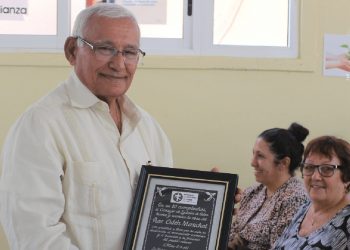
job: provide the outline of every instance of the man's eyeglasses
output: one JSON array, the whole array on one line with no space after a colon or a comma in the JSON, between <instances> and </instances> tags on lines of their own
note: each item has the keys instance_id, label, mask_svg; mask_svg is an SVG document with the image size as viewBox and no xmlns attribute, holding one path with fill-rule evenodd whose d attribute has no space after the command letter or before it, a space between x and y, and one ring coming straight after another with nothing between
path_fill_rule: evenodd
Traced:
<instances>
[{"instance_id":1,"label":"man's eyeglasses","mask_svg":"<svg viewBox=\"0 0 350 250\"><path fill-rule=\"evenodd\" d=\"M330 177L334 175L336 169L342 168L341 167L341 165L324 164L316 165L311 164L307 163L302 163L301 166L301 170L303 175L305 176L309 176L313 175L316 168L321 176L326 177Z\"/></svg>"},{"instance_id":2,"label":"man's eyeglasses","mask_svg":"<svg viewBox=\"0 0 350 250\"><path fill-rule=\"evenodd\" d=\"M123 57L124 58L124 62L130 64L136 64L138 61L141 54L142 57L146 55L146 53L140 49L133 48L129 48L121 51L111 46L102 44L93 44L79 36L75 37L80 40L88 46L95 54L97 59L102 60L108 60L116 55L120 53Z\"/></svg>"}]
</instances>

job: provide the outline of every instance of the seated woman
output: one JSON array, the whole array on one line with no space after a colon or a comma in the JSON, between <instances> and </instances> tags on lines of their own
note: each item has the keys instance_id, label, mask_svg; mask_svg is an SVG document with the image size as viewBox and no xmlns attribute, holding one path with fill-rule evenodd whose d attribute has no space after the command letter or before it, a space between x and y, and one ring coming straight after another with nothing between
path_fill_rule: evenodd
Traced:
<instances>
[{"instance_id":1,"label":"seated woman","mask_svg":"<svg viewBox=\"0 0 350 250\"><path fill-rule=\"evenodd\" d=\"M350 144L344 140L331 136L322 136L309 142L305 150L304 157L304 161L301 166L304 179L304 183L311 201L302 206L282 235L276 242L274 249L335 249L339 250L346 249L350 249L350 200L348 197L350 186Z\"/></svg>"},{"instance_id":2,"label":"seated woman","mask_svg":"<svg viewBox=\"0 0 350 250\"><path fill-rule=\"evenodd\" d=\"M302 182L299 178L294 176L294 173L301 163L304 147L302 143L309 133L307 129L296 123L292 123L288 129L276 128L266 130L259 135L254 146L251 164L254 169L255 178L260 184L255 185L244 190L237 215L234 217L230 235L229 249L257 249L262 250L271 248L276 240L282 233L302 204L304 204L308 199L306 191Z\"/></svg>"}]
</instances>

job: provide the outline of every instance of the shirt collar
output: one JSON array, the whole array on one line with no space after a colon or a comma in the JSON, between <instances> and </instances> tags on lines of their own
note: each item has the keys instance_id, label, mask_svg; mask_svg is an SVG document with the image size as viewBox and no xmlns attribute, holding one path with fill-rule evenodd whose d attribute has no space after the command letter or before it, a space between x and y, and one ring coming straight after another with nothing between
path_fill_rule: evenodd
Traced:
<instances>
[{"instance_id":1,"label":"shirt collar","mask_svg":"<svg viewBox=\"0 0 350 250\"><path fill-rule=\"evenodd\" d=\"M83 108L88 108L92 106L101 101L101 100L96 97L80 80L74 71L73 70L69 77L66 84L67 91L71 105L74 107Z\"/></svg>"},{"instance_id":2,"label":"shirt collar","mask_svg":"<svg viewBox=\"0 0 350 250\"><path fill-rule=\"evenodd\" d=\"M67 95L68 93L70 103L73 107L82 108L89 108L94 106L101 107L108 109L108 105L93 94L80 80L73 70L66 83ZM142 118L142 113L139 108L131 99L124 95L118 99L122 112L125 116L132 124L136 124Z\"/></svg>"}]
</instances>

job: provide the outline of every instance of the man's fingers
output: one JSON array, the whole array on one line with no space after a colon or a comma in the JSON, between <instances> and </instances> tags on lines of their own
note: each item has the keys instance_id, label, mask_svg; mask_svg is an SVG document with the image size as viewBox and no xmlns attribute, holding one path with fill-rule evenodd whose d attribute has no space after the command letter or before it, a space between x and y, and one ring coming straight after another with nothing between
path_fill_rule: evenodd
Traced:
<instances>
[{"instance_id":1,"label":"man's fingers","mask_svg":"<svg viewBox=\"0 0 350 250\"><path fill-rule=\"evenodd\" d=\"M211 171L212 172L220 172L220 171L219 167L216 167L216 166L212 168Z\"/></svg>"},{"instance_id":2,"label":"man's fingers","mask_svg":"<svg viewBox=\"0 0 350 250\"><path fill-rule=\"evenodd\" d=\"M241 201L243 192L242 189L241 189L238 187L237 186L235 197L235 203L239 203Z\"/></svg>"}]
</instances>

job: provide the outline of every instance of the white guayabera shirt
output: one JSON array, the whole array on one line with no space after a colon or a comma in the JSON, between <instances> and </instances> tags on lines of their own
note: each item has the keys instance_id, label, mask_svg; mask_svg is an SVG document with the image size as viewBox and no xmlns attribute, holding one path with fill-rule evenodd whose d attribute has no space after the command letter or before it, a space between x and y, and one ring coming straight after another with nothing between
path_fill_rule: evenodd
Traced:
<instances>
[{"instance_id":1,"label":"white guayabera shirt","mask_svg":"<svg viewBox=\"0 0 350 250\"><path fill-rule=\"evenodd\" d=\"M151 161L153 165L164 166L172 166L172 155L169 141L157 122L147 113L137 106L125 95L120 104L122 110L123 128L121 135L109 113L108 105L93 95L79 80L74 71L67 81L63 83L45 97L32 106L22 115L11 129L4 145L2 156L2 175L0 181L0 219L12 249L92 249L122 249L134 192L141 166Z\"/></svg>"}]
</instances>

